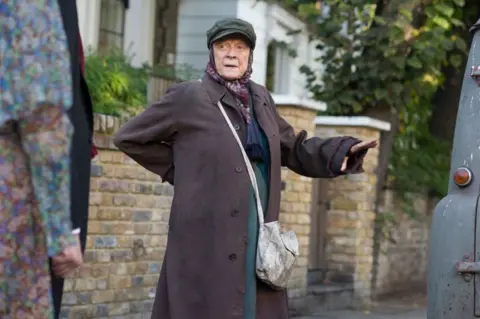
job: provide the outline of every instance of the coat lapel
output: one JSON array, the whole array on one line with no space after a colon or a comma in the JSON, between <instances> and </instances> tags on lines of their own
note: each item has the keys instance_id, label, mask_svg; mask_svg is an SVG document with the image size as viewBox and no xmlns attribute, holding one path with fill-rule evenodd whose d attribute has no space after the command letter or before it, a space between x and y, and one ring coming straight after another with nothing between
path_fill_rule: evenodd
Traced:
<instances>
[{"instance_id":1,"label":"coat lapel","mask_svg":"<svg viewBox=\"0 0 480 319\"><path fill-rule=\"evenodd\" d=\"M268 222L279 218L274 216L277 214L278 210L273 204L274 199L272 195L272 186L276 181L274 177L277 173L275 170L276 165L279 165L279 157L280 155L277 149L275 133L276 132L275 128L276 122L269 110L269 100L264 88L251 81L250 86L254 106L253 106L257 121L260 127L266 135L269 147L270 163L269 181L268 208L264 218Z\"/></svg>"},{"instance_id":2,"label":"coat lapel","mask_svg":"<svg viewBox=\"0 0 480 319\"><path fill-rule=\"evenodd\" d=\"M259 125L263 131L267 136L270 143L270 138L273 133L272 124L272 120L269 116L268 107L268 101L264 91L260 89L258 85L251 81L250 83L250 87L253 100L253 108Z\"/></svg>"},{"instance_id":3,"label":"coat lapel","mask_svg":"<svg viewBox=\"0 0 480 319\"><path fill-rule=\"evenodd\" d=\"M237 109L235 99L231 93L227 90L225 86L213 80L208 74L204 74L203 79L202 77L202 82L205 86L210 97L215 105L221 100L222 105L229 106L227 107L233 108L239 113L240 113Z\"/></svg>"}]
</instances>

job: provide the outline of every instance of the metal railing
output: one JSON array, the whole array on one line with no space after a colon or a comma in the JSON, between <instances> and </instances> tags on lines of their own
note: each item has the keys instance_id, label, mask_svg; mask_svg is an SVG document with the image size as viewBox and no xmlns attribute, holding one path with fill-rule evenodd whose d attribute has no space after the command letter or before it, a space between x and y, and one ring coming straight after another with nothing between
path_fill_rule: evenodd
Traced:
<instances>
[{"instance_id":1,"label":"metal railing","mask_svg":"<svg viewBox=\"0 0 480 319\"><path fill-rule=\"evenodd\" d=\"M202 70L195 69L189 65L178 65L175 67L166 67L158 68L160 67L153 68L149 78L148 84L147 95L147 101L150 103L159 100L166 92L166 91L171 85L185 81L192 80L200 79L204 71Z\"/></svg>"},{"instance_id":2,"label":"metal railing","mask_svg":"<svg viewBox=\"0 0 480 319\"><path fill-rule=\"evenodd\" d=\"M159 100L165 93L168 88L172 85L176 83L180 82L180 80L172 78L158 76L152 75L149 79L148 85L147 96L147 102L150 103Z\"/></svg>"}]
</instances>

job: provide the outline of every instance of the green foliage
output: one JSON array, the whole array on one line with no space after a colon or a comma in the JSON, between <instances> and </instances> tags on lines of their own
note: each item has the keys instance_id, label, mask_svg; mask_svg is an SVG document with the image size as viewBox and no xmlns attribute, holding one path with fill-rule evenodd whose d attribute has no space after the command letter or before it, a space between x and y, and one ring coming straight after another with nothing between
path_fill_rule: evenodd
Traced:
<instances>
[{"instance_id":1,"label":"green foliage","mask_svg":"<svg viewBox=\"0 0 480 319\"><path fill-rule=\"evenodd\" d=\"M182 65L176 68L159 66L150 66L145 64L141 67L133 67L131 64L131 57L116 49L112 49L106 54L98 54L94 52L89 52L85 59L85 72L86 80L91 96L95 112L105 114L120 116L132 116L145 107L147 102L147 94L149 79L152 77L159 77L174 82L190 80L199 77L200 72L187 65Z\"/></svg>"},{"instance_id":2,"label":"green foliage","mask_svg":"<svg viewBox=\"0 0 480 319\"><path fill-rule=\"evenodd\" d=\"M458 33L466 29L463 23L464 0L440 0L426 1L418 0L384 1L371 0L355 1L325 0L320 11L313 4L317 1L299 0L284 0L315 25L315 38L319 52L318 61L322 68L307 66L300 68L307 78L309 90L313 93L315 98L327 102L329 115L353 115L382 110L390 114L398 114L400 124L399 131L394 143L389 169L389 176L395 187L406 192L431 190L438 195L445 194L448 178L450 146L437 140L429 133L428 122L431 115L432 96L443 83L442 67L449 64L458 67L465 57L468 45Z\"/></svg>"},{"instance_id":3,"label":"green foliage","mask_svg":"<svg viewBox=\"0 0 480 319\"><path fill-rule=\"evenodd\" d=\"M448 186L448 177L450 165L450 151L451 145L447 142L436 138L430 134L429 129L428 122L430 115L430 101L424 101L417 104L411 103L406 106L403 112L400 113L400 123L401 123L397 137L394 141L393 148L393 152L389 164L389 175L391 184L393 183L398 191L397 195L403 198L405 203L410 203L410 199L411 193L424 193L427 189L431 195L442 197L446 194ZM409 207L405 207L404 211L408 213Z\"/></svg>"},{"instance_id":4,"label":"green foliage","mask_svg":"<svg viewBox=\"0 0 480 319\"><path fill-rule=\"evenodd\" d=\"M140 105L143 107L146 103L149 73L149 68L146 66L139 68L132 67L130 63L130 59L122 53L116 50L112 50L108 55L101 55L91 52L85 59L85 74L86 80L91 96L95 112L117 116L125 114L134 114Z\"/></svg>"}]
</instances>

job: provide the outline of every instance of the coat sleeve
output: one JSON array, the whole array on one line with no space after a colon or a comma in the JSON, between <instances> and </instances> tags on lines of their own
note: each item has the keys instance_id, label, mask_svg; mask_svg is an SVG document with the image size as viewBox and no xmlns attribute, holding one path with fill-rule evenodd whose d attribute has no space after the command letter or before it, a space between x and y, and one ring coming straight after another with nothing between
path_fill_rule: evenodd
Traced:
<instances>
[{"instance_id":1,"label":"coat sleeve","mask_svg":"<svg viewBox=\"0 0 480 319\"><path fill-rule=\"evenodd\" d=\"M114 137L114 143L119 149L130 157L143 167L152 172L161 176L163 181L166 181L173 185L174 174L173 151L172 147L178 128L178 113L182 107L184 95L183 93L182 84L170 87L160 101L153 104L142 113L133 118L123 125Z\"/></svg>"},{"instance_id":2,"label":"coat sleeve","mask_svg":"<svg viewBox=\"0 0 480 319\"><path fill-rule=\"evenodd\" d=\"M341 167L344 160L353 145L362 142L354 137L344 136L324 139L317 137L307 138L307 133L304 129L296 135L292 126L279 115L272 97L269 96L271 105L274 110L279 131L281 148L281 165L287 167L298 174L309 177L320 178L330 178L346 174L353 174L363 172L363 160L367 152L367 150L355 156L350 156L347 162L347 168L345 172L341 172Z\"/></svg>"}]
</instances>

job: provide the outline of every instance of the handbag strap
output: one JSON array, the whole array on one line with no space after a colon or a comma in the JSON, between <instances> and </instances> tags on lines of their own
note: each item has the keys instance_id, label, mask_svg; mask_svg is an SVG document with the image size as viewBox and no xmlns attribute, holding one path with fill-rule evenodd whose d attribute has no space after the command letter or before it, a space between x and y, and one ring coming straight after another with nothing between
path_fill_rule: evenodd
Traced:
<instances>
[{"instance_id":1,"label":"handbag strap","mask_svg":"<svg viewBox=\"0 0 480 319\"><path fill-rule=\"evenodd\" d=\"M219 100L217 104L231 131L234 136L236 141L242 153L247 170L250 177L251 182L254 189L258 215L259 224L262 225L264 224L264 214L261 202L259 193L258 186L255 174L249 158L244 149L243 145L226 112L221 102Z\"/></svg>"}]
</instances>

